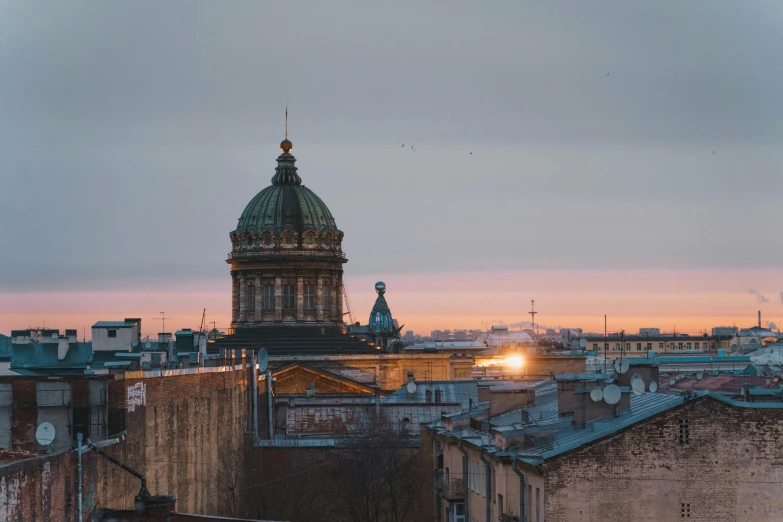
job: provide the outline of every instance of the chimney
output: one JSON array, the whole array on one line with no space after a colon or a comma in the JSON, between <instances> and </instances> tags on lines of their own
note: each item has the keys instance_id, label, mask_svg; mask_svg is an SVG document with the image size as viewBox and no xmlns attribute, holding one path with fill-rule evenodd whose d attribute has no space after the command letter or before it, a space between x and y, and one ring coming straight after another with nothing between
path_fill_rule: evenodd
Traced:
<instances>
[{"instance_id":1,"label":"chimney","mask_svg":"<svg viewBox=\"0 0 783 522\"><path fill-rule=\"evenodd\" d=\"M490 402L490 415L492 416L500 414L535 403L535 390L523 388L510 388L499 386L480 386L478 389L478 398L479 402ZM435 402L439 402L440 397L438 395ZM436 393L440 391L436 389Z\"/></svg>"},{"instance_id":2,"label":"chimney","mask_svg":"<svg viewBox=\"0 0 783 522\"><path fill-rule=\"evenodd\" d=\"M69 339L66 337L60 337L58 340L58 360L63 361L66 356L68 352L69 348Z\"/></svg>"},{"instance_id":3,"label":"chimney","mask_svg":"<svg viewBox=\"0 0 783 522\"><path fill-rule=\"evenodd\" d=\"M412 382L414 382L414 373L412 372L407 372L407 379L409 383Z\"/></svg>"},{"instance_id":4,"label":"chimney","mask_svg":"<svg viewBox=\"0 0 783 522\"><path fill-rule=\"evenodd\" d=\"M762 311L758 310L758 326L760 329L762 325L761 318L761 312Z\"/></svg>"}]
</instances>

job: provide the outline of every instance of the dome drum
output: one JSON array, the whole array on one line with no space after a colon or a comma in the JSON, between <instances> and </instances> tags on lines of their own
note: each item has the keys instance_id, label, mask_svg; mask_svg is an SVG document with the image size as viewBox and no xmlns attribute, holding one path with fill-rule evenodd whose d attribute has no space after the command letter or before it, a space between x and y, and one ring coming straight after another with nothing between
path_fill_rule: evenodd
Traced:
<instances>
[{"instance_id":1,"label":"dome drum","mask_svg":"<svg viewBox=\"0 0 783 522\"><path fill-rule=\"evenodd\" d=\"M277 160L278 164L271 185L263 189L248 203L238 221L237 227L230 235L232 250L227 260L232 268L232 329L244 329L275 324L300 325L326 325L343 326L343 295L342 266L347 260L342 251L343 232L339 230L329 209L318 196L301 183L289 143Z\"/></svg>"}]
</instances>

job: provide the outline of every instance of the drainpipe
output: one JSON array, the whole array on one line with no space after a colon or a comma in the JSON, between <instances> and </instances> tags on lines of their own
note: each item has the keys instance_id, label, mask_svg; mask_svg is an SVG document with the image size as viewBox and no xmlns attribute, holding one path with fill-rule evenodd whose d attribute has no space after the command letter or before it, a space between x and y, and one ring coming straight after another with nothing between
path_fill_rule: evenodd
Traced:
<instances>
[{"instance_id":1,"label":"drainpipe","mask_svg":"<svg viewBox=\"0 0 783 522\"><path fill-rule=\"evenodd\" d=\"M258 377L257 368L257 357L253 356L251 360L252 368L251 372L252 384L252 425L254 440L256 443L259 439L258 409L258 392L257 381Z\"/></svg>"},{"instance_id":2,"label":"drainpipe","mask_svg":"<svg viewBox=\"0 0 783 522\"><path fill-rule=\"evenodd\" d=\"M268 431L269 439L272 440L274 439L274 428L273 409L272 386L272 375L270 370L267 370L265 375L266 383L267 395L268 417Z\"/></svg>"},{"instance_id":3,"label":"drainpipe","mask_svg":"<svg viewBox=\"0 0 783 522\"><path fill-rule=\"evenodd\" d=\"M83 483L82 452L82 447L83 435L80 431L77 435L78 455L78 501L77 514L79 522L83 522Z\"/></svg>"},{"instance_id":4,"label":"drainpipe","mask_svg":"<svg viewBox=\"0 0 783 522\"><path fill-rule=\"evenodd\" d=\"M514 460L512 468L519 478L520 515L520 522L527 522L526 507L527 509L526 494L526 488L525 477L523 473L518 469L516 460Z\"/></svg>"},{"instance_id":5,"label":"drainpipe","mask_svg":"<svg viewBox=\"0 0 783 522\"><path fill-rule=\"evenodd\" d=\"M463 456L463 491L465 507L466 516L469 516L469 504L468 481L468 454L467 450L462 447L463 440L459 440L458 447Z\"/></svg>"},{"instance_id":6,"label":"drainpipe","mask_svg":"<svg viewBox=\"0 0 783 522\"><path fill-rule=\"evenodd\" d=\"M488 522L492 520L491 517L491 503L492 497L491 484L492 486L491 477L491 461L486 459L483 454L483 452L479 451L479 456L481 460L486 466L485 477L486 501L486 519Z\"/></svg>"}]
</instances>

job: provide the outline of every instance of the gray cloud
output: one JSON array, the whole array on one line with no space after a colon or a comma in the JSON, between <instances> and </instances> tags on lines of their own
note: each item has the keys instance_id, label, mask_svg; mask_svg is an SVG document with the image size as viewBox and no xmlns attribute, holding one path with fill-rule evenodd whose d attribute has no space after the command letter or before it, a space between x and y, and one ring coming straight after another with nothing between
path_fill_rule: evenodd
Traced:
<instances>
[{"instance_id":1,"label":"gray cloud","mask_svg":"<svg viewBox=\"0 0 783 522\"><path fill-rule=\"evenodd\" d=\"M748 292L756 297L756 303L761 304L769 302L769 299L754 289L748 289Z\"/></svg>"},{"instance_id":2,"label":"gray cloud","mask_svg":"<svg viewBox=\"0 0 783 522\"><path fill-rule=\"evenodd\" d=\"M769 321L767 324L767 328L774 331L778 329L778 328L775 322Z\"/></svg>"},{"instance_id":3,"label":"gray cloud","mask_svg":"<svg viewBox=\"0 0 783 522\"><path fill-rule=\"evenodd\" d=\"M573 1L551 4L510 3L488 6L401 2L381 6L356 2L198 2L173 0L153 7L141 2L0 2L0 176L0 242L6 254L0 258L0 289L102 286L227 277L228 234L247 201L271 179L286 99L291 106L291 135L304 182L326 201L345 233L350 273L591 267L612 268L770 267L770 259L783 259L783 243L771 243L765 256L748 256L740 249L726 248L727 238L742 237L751 244L770 244L762 224L778 221L777 196L782 190L783 105L777 91L783 80L783 34L777 4L718 1L589 4ZM403 142L417 145L416 153L398 147Z\"/></svg>"}]
</instances>

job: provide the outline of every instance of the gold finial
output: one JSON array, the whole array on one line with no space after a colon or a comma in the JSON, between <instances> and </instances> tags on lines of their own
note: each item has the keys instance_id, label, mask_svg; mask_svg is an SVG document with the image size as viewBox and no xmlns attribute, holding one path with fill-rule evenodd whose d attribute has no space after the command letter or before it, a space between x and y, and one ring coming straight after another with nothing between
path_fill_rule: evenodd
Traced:
<instances>
[{"instance_id":1,"label":"gold finial","mask_svg":"<svg viewBox=\"0 0 783 522\"><path fill-rule=\"evenodd\" d=\"M292 149L292 143L288 139L288 108L286 105L285 118L285 139L280 143L280 148L282 152L287 153Z\"/></svg>"}]
</instances>

